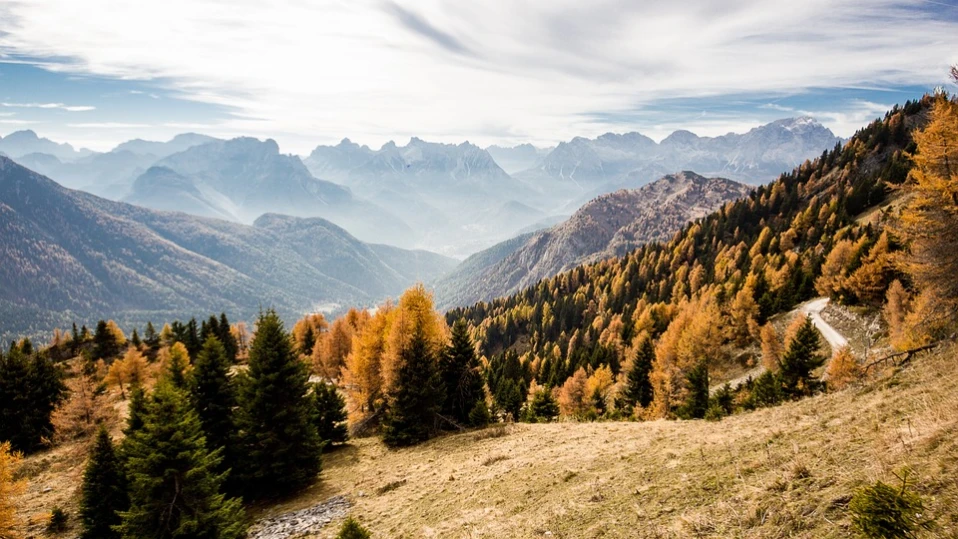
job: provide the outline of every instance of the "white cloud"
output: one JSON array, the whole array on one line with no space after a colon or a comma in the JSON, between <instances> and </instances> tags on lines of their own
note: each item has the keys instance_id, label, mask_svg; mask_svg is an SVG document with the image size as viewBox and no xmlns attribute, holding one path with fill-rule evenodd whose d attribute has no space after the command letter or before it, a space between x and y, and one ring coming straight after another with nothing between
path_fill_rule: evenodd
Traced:
<instances>
[{"instance_id":1,"label":"white cloud","mask_svg":"<svg viewBox=\"0 0 958 539\"><path fill-rule=\"evenodd\" d=\"M945 79L947 64L958 61L958 22L929 10L954 9L917 0L810 0L803 2L708 0L684 2L617 0L491 0L480 2L357 0L299 1L145 0L129 3L106 0L52 0L7 3L0 11L5 33L0 35L0 53L46 59L48 70L160 82L177 96L227 107L234 114L220 125L220 133L277 137L287 150L306 151L318 142L336 141L344 136L376 146L392 137L402 141L412 135L447 141L552 143L572 137L623 129L623 125L605 123L592 115L640 110L662 99L749 93L787 94L813 88L918 84L931 86ZM835 113L831 124L847 136L865 111ZM627 127L642 130L655 128L639 121ZM746 121L725 124L724 132Z\"/></svg>"},{"instance_id":2,"label":"white cloud","mask_svg":"<svg viewBox=\"0 0 958 539\"><path fill-rule=\"evenodd\" d=\"M87 122L83 123L73 123L65 124L69 127L73 128L96 129L123 129L146 128L150 127L150 124L134 123L112 122Z\"/></svg>"},{"instance_id":3,"label":"white cloud","mask_svg":"<svg viewBox=\"0 0 958 539\"><path fill-rule=\"evenodd\" d=\"M0 106L11 108L28 108L51 109L57 109L72 112L80 112L93 111L97 107L91 106L72 106L61 103L15 103L1 102Z\"/></svg>"},{"instance_id":4,"label":"white cloud","mask_svg":"<svg viewBox=\"0 0 958 539\"><path fill-rule=\"evenodd\" d=\"M37 122L29 120L9 119L0 119L0 124L11 125L29 125L37 123Z\"/></svg>"}]
</instances>

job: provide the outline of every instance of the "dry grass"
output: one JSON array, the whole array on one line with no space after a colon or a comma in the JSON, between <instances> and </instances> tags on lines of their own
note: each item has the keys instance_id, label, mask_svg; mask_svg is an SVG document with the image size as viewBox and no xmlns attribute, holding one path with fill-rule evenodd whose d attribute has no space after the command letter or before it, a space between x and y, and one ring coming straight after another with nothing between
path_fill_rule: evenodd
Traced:
<instances>
[{"instance_id":1,"label":"dry grass","mask_svg":"<svg viewBox=\"0 0 958 539\"><path fill-rule=\"evenodd\" d=\"M916 488L940 523L935 536L954 537L958 530L958 391L958 364L954 347L918 358L913 365L884 382L726 419L720 422L574 423L514 425L505 436L485 437L470 433L447 436L414 448L390 450L374 439L361 439L326 458L322 483L307 494L265 512L270 513L309 506L339 492L346 494L355 505L351 512L378 537L609 537L818 538L854 536L845 508L855 488L878 479L893 481L891 473L907 465L918 473ZM401 488L370 496L382 485L405 480ZM320 536L333 537L332 529Z\"/></svg>"},{"instance_id":2,"label":"dry grass","mask_svg":"<svg viewBox=\"0 0 958 539\"><path fill-rule=\"evenodd\" d=\"M391 450L372 438L358 440L326 456L321 481L298 497L252 511L255 518L308 507L338 494L345 494L354 505L351 512L378 537L653 538L701 537L716 538L824 538L853 536L845 506L856 488L879 479L894 482L893 472L907 465L915 471L916 487L939 524L938 537L958 537L958 360L955 346L915 358L907 369L872 385L729 418L719 422L578 423L526 424L446 436L414 448ZM73 512L86 447L76 443L26 459L31 488L21 501L23 516L40 516L58 504ZM318 536L333 537L336 523Z\"/></svg>"}]
</instances>

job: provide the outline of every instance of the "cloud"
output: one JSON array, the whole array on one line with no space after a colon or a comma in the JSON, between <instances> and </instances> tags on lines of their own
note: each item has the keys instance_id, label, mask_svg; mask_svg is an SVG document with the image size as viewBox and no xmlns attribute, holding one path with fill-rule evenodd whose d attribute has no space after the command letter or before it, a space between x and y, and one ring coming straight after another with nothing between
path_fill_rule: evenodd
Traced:
<instances>
[{"instance_id":1,"label":"cloud","mask_svg":"<svg viewBox=\"0 0 958 539\"><path fill-rule=\"evenodd\" d=\"M405 9L394 2L387 1L384 5L386 11L393 14L402 25L416 34L420 35L432 41L448 51L459 54L466 54L471 55L474 53L465 46L455 37L433 26L425 19L413 11Z\"/></svg>"},{"instance_id":2,"label":"cloud","mask_svg":"<svg viewBox=\"0 0 958 539\"><path fill-rule=\"evenodd\" d=\"M37 123L36 121L27 120L11 119L0 119L0 124L13 125L29 125Z\"/></svg>"},{"instance_id":3,"label":"cloud","mask_svg":"<svg viewBox=\"0 0 958 539\"><path fill-rule=\"evenodd\" d=\"M72 112L81 112L92 111L97 108L93 106L71 106L60 103L15 103L1 102L0 106L12 108L28 108L51 109L57 109Z\"/></svg>"},{"instance_id":4,"label":"cloud","mask_svg":"<svg viewBox=\"0 0 958 539\"><path fill-rule=\"evenodd\" d=\"M67 127L75 128L94 129L122 129L145 128L152 127L148 124L116 122L88 122L84 123L67 123Z\"/></svg>"},{"instance_id":5,"label":"cloud","mask_svg":"<svg viewBox=\"0 0 958 539\"><path fill-rule=\"evenodd\" d=\"M636 2L632 0L489 0L481 2L358 0L280 0L267 4L253 0L143 0L134 4L104 0L48 0L44 2L11 2L0 8L0 55L34 59L50 71L148 82L167 96L215 105L229 112L217 118L219 134L246 134L280 139L286 150L305 151L319 142L337 141L344 136L375 146L414 135L453 143L468 138L479 144L527 142L544 144L621 129L652 130L662 122L637 115L629 126L604 120L635 111L653 110L666 100L744 95L782 97L816 89L933 86L946 81L948 64L958 62L958 9L916 0L820 0L786 3L761 0L702 0L686 2ZM834 125L854 131L853 122L867 113L855 105L834 114ZM495 134L476 137L490 126L502 126L495 133L518 133L506 140ZM731 129L758 118L720 119ZM676 121L694 122L701 110L676 115ZM839 103L821 106L825 111L840 111Z\"/></svg>"}]
</instances>

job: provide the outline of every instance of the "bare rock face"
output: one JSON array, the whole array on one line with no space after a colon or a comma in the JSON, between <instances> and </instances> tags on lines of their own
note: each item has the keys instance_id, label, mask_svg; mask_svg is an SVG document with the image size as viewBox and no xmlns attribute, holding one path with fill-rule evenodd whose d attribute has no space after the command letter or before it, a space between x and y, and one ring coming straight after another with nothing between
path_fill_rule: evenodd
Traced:
<instances>
[{"instance_id":1,"label":"bare rock face","mask_svg":"<svg viewBox=\"0 0 958 539\"><path fill-rule=\"evenodd\" d=\"M318 531L335 520L346 516L350 505L347 499L343 496L336 496L314 506L302 510L285 513L274 517L258 521L250 528L248 538L253 539L283 539L299 537Z\"/></svg>"}]
</instances>

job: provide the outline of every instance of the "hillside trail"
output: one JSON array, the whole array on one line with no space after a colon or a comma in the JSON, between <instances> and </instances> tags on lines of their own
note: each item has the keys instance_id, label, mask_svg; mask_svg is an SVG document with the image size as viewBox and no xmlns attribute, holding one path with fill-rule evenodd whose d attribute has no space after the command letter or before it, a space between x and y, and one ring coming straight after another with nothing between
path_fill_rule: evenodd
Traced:
<instances>
[{"instance_id":1,"label":"hillside trail","mask_svg":"<svg viewBox=\"0 0 958 539\"><path fill-rule=\"evenodd\" d=\"M786 315L790 319L798 314L809 316L813 324L832 349L823 372L827 372L829 362L837 350L849 344L847 339L824 319L821 314L831 300L826 297L811 299L801 304ZM736 378L714 386L709 390L713 393L719 389L727 383L734 387L745 382L750 378L754 379L763 374L766 370L763 365L759 365ZM824 373L821 378L823 381L826 377Z\"/></svg>"}]
</instances>

